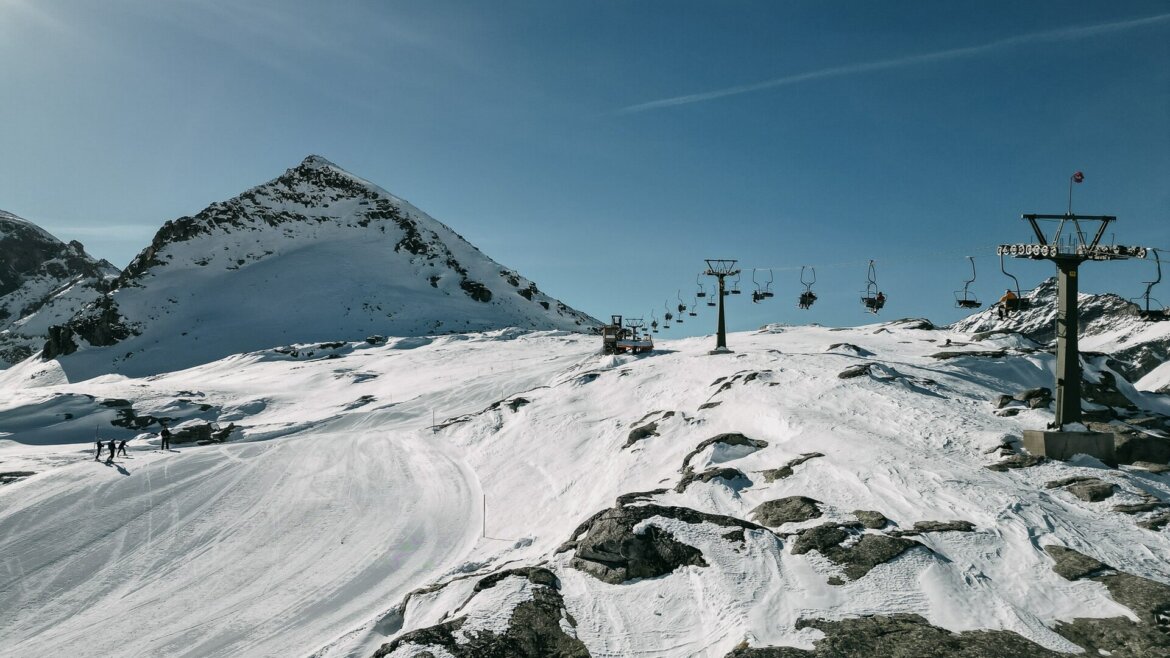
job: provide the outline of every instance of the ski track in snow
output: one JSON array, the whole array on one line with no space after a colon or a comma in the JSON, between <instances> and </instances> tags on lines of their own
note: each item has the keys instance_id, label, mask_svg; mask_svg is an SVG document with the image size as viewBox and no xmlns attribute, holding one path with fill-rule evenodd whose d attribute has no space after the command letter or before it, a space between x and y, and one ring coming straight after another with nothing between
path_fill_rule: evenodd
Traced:
<instances>
[{"instance_id":1,"label":"ski track in snow","mask_svg":"<svg viewBox=\"0 0 1170 658\"><path fill-rule=\"evenodd\" d=\"M984 452L1026 427L1043 427L1052 414L1031 409L1008 419L991 414L993 396L1051 383L1052 357L1043 353L937 360L930 357L952 333L889 326L888 331L787 327L729 336L735 354L709 357L710 337L665 342L658 353L637 358L597 356L597 339L559 333L498 332L360 345L336 358L294 359L268 352L240 355L181 372L142 379L111 378L68 384L50 367L38 379L28 363L0 376L13 401L0 404L0 419L44 406L62 392L133 398L141 414L164 406L182 390L200 391L205 401L241 410L246 440L164 454L140 449L122 463L129 477L78 452L87 445L51 445L31 434L23 445L0 436L0 459L46 471L0 491L0 618L6 620L2 655L73 652L107 655L298 655L363 657L397 634L470 614L469 627L502 629L527 580L512 577L481 594L471 590L479 576L505 567L544 564L556 571L577 635L595 656L724 656L735 644L811 646L821 632L795 629L796 620L908 612L951 630L1008 629L1058 651L1076 649L1049 629L1059 619L1128 615L1097 583L1064 581L1041 547L1062 544L1144 577L1170 582L1170 540L1110 508L1146 492L1170 502L1170 477L1102 469L1089 459L997 474L982 467L998 459ZM826 583L842 570L815 552L793 556L790 540L748 530L741 545L721 538L726 529L659 518L647 520L703 551L707 567L685 567L661 577L611 586L568 566L570 553L554 553L582 520L611 505L618 494L668 487L654 501L747 519L762 501L803 494L823 502L824 517L780 528L782 532L853 519L853 510L879 510L904 529L921 520L971 520L976 532L936 532L915 537L922 545L844 585ZM753 452L706 449L690 459L697 473L715 464L741 469L753 483L739 489L717 480L674 491L685 456L702 440L723 432L740 432L769 445ZM1043 483L1071 475L1093 475L1119 483L1120 493L1103 503L1085 503ZM813 450L825 454L795 467L793 475L768 484L757 474ZM630 430L653 411L676 411L658 419L658 434L624 448ZM873 374L842 380L836 374L857 363L873 363ZM391 612L411 590L436 583L446 586L412 596L401 617ZM856 343L871 357L827 350L839 342ZM1009 338L956 349L982 351L1011 346ZM482 494L487 497L486 538L480 538ZM521 395L528 405L488 407ZM742 376L722 392L714 380ZM1142 402L1163 409L1163 399L1147 395ZM76 454L82 463L52 466Z\"/></svg>"},{"instance_id":2,"label":"ski track in snow","mask_svg":"<svg viewBox=\"0 0 1170 658\"><path fill-rule=\"evenodd\" d=\"M0 613L5 629L1 656L25 656L75 652L105 656L156 655L181 656L305 655L368 620L372 612L398 601L405 593L458 566L480 537L480 484L464 460L429 431L432 404L453 415L478 411L504 393L540 385L545 372L498 362L489 350L461 349L478 379L467 389L440 375L425 378L425 362L400 365L425 381L413 400L385 410L324 418L311 429L269 440L200 447L179 445L172 453L138 450L112 467L92 460L92 450L75 458L77 462L7 489L0 515ZM404 390L392 397L406 398L414 377L401 375Z\"/></svg>"}]
</instances>

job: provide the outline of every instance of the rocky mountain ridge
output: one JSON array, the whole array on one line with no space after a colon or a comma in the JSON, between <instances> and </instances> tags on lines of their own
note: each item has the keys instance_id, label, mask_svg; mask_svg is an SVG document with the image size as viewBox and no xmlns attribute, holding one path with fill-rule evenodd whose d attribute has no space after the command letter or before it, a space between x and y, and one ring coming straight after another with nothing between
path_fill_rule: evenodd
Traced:
<instances>
[{"instance_id":1,"label":"rocky mountain ridge","mask_svg":"<svg viewBox=\"0 0 1170 658\"><path fill-rule=\"evenodd\" d=\"M41 348L47 336L49 326L66 321L86 304L97 299L119 273L111 263L89 256L79 241L63 242L34 224L14 214L0 210L0 329L0 369L22 360Z\"/></svg>"},{"instance_id":2,"label":"rocky mountain ridge","mask_svg":"<svg viewBox=\"0 0 1170 658\"><path fill-rule=\"evenodd\" d=\"M1142 320L1137 313L1137 305L1115 294L1092 294L1082 293L1078 296L1079 326L1079 346L1082 352L1096 352L1108 354L1116 361L1120 372L1131 381L1136 382L1170 359L1170 322L1151 322ZM1023 302L1021 309L1001 319L993 306L952 324L952 329L979 337L1008 333L1018 333L1042 345L1054 344L1057 301L1057 280L1053 276L1020 296Z\"/></svg>"}]
</instances>

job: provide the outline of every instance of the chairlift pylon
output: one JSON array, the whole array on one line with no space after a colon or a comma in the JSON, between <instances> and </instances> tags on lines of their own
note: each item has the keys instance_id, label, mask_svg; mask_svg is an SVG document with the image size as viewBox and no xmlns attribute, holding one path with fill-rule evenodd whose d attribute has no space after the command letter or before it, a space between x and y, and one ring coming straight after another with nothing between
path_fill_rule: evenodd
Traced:
<instances>
[{"instance_id":1,"label":"chairlift pylon","mask_svg":"<svg viewBox=\"0 0 1170 658\"><path fill-rule=\"evenodd\" d=\"M807 310L814 304L817 299L816 294L811 290L812 285L816 282L815 267L808 266L811 271L811 281L805 281L805 272L806 266L802 266L801 271L800 280L805 289L800 295L798 302L799 309Z\"/></svg>"},{"instance_id":2,"label":"chairlift pylon","mask_svg":"<svg viewBox=\"0 0 1170 658\"><path fill-rule=\"evenodd\" d=\"M701 273L696 275L696 282L698 289L695 296L698 298L702 298L706 297L706 292L700 279L702 275Z\"/></svg>"},{"instance_id":3,"label":"chairlift pylon","mask_svg":"<svg viewBox=\"0 0 1170 658\"><path fill-rule=\"evenodd\" d=\"M982 304L973 293L968 292L969 285L975 281L977 277L974 259L972 256L967 256L971 266L972 276L970 280L965 281L961 296L959 291L955 291L956 307L966 309L975 309L980 308Z\"/></svg>"},{"instance_id":4,"label":"chairlift pylon","mask_svg":"<svg viewBox=\"0 0 1170 658\"><path fill-rule=\"evenodd\" d=\"M867 311L873 314L877 314L885 304L886 298L883 292L878 289L876 275L875 260L869 260L867 276L867 285L866 290L861 300Z\"/></svg>"}]
</instances>

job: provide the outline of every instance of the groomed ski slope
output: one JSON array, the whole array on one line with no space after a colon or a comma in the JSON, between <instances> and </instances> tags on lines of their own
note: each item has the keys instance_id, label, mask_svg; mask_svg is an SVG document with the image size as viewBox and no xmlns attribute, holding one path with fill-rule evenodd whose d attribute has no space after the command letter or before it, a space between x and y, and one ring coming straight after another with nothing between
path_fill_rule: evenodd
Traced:
<instances>
[{"instance_id":1,"label":"groomed ski slope","mask_svg":"<svg viewBox=\"0 0 1170 658\"><path fill-rule=\"evenodd\" d=\"M1000 473L984 469L999 458L986 452L1026 428L1044 427L1051 413L1033 409L1007 419L993 415L992 397L1052 383L1052 356L1015 350L1025 343L1013 337L941 347L946 338L964 343L964 335L894 323L841 330L780 326L728 337L735 354L710 357L711 338L661 342L656 353L636 358L599 356L596 339L568 334L511 332L391 341L387 346L350 345L334 358L291 358L268 351L237 356L189 370L145 379L109 378L70 384L42 369L35 389L29 363L0 376L8 400L0 408L0 419L11 422L55 394L70 392L133 399L140 412L164 407L182 391L200 391L208 402L243 411L244 441L161 453L137 449L119 470L93 462L85 443L31 447L0 437L0 460L45 472L0 490L0 616L6 627L1 655L80 652L95 655L270 655L367 656L398 632L432 625L460 610L471 619L465 630L506 627L512 608L527 595L516 577L480 596L470 591L476 577L503 568L543 563L557 573L576 633L594 656L723 656L737 644L811 646L820 631L794 628L799 618L914 612L947 629L1007 628L1056 651L1076 648L1048 629L1058 620L1127 615L1097 582L1063 580L1041 547L1065 545L1140 576L1170 583L1170 543L1166 534L1136 527L1137 517L1111 511L1145 493L1170 501L1170 478L1129 469L1108 471L1089 459ZM913 550L844 585L827 584L838 569L815 552L793 556L789 541L751 532L740 548L705 526L652 520L703 552L708 567L684 567L660 577L611 586L568 566L569 553L554 553L579 523L626 493L669 488L652 501L743 518L764 501L802 494L823 502L824 517L779 528L780 533L850 518L853 510L878 510L905 529L919 521L971 521L976 531L928 533L918 537L932 552ZM690 461L696 472L715 465L739 468L751 483L714 480L674 491L684 459L701 441L723 432L739 432L769 444L756 452L705 450ZM1045 482L1084 473L1115 482L1121 490L1103 503L1085 503ZM658 423L658 433L625 448L630 431L647 413L676 411ZM771 484L758 474L814 450L822 453ZM931 358L938 351L980 351L1009 349L1008 357ZM1165 397L1126 391L1145 406L1168 413ZM837 373L857 364L872 364L871 374L842 380ZM413 596L401 616L395 610L409 591L436 584L447 585ZM430 429L432 410L442 428Z\"/></svg>"}]
</instances>

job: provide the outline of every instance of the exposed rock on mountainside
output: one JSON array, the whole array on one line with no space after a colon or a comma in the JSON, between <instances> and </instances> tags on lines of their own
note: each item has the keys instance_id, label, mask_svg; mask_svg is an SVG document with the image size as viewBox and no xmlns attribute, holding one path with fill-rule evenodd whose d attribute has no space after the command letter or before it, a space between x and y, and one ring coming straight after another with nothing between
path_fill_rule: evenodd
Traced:
<instances>
[{"instance_id":1,"label":"exposed rock on mountainside","mask_svg":"<svg viewBox=\"0 0 1170 658\"><path fill-rule=\"evenodd\" d=\"M1108 354L1118 362L1118 371L1134 382L1170 359L1170 322L1145 322L1136 315L1138 306L1115 294L1083 294L1078 295L1079 325L1079 345L1082 352L1099 352ZM1022 295L1023 308L1000 320L996 308L990 307L955 323L953 329L974 334L976 339L1011 332L1018 333L1042 345L1054 343L1057 300L1057 282L1054 276Z\"/></svg>"},{"instance_id":2,"label":"exposed rock on mountainside","mask_svg":"<svg viewBox=\"0 0 1170 658\"><path fill-rule=\"evenodd\" d=\"M455 232L404 201L314 155L276 179L223 202L214 203L197 214L167 222L119 277L108 295L63 324L43 351L46 358L66 357L61 363L71 378L114 372L140 375L178 369L233 354L287 344L362 339L371 335L415 336L493 330L511 326L527 329L580 331L597 321L542 293L534 283L487 257Z\"/></svg>"},{"instance_id":3,"label":"exposed rock on mountainside","mask_svg":"<svg viewBox=\"0 0 1170 658\"><path fill-rule=\"evenodd\" d=\"M37 226L10 213L0 210L0 368L16 363L39 351L48 335L48 327L69 318L86 304L98 298L109 281L118 274L117 269L104 260L97 260L88 255L79 241L64 243Z\"/></svg>"}]
</instances>

